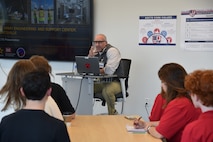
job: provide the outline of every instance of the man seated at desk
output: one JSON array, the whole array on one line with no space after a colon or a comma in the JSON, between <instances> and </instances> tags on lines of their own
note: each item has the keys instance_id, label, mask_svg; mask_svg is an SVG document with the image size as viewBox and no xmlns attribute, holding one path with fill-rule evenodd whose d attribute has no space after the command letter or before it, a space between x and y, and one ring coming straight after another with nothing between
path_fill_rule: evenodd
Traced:
<instances>
[{"instance_id":1,"label":"man seated at desk","mask_svg":"<svg viewBox=\"0 0 213 142\"><path fill-rule=\"evenodd\" d=\"M106 36L103 34L100 34L96 35L94 40L93 42L93 46L90 48L88 56L90 57L94 57L95 56L99 58L100 72L100 73L105 74L111 75L114 74L114 73L118 67L121 59L121 57L120 53L118 49L109 44L108 44ZM121 86L119 81L116 77L112 82L102 83L98 84L94 84L94 93L102 93L103 96L106 101L108 109L108 114L110 115L114 115L118 114L118 113L115 108L115 94L120 93L121 91Z\"/></svg>"}]
</instances>

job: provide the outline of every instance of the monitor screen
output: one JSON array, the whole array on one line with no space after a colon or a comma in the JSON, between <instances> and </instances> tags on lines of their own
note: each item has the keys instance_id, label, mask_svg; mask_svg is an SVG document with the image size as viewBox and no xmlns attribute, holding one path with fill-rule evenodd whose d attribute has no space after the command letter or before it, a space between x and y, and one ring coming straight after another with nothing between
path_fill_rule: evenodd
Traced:
<instances>
[{"instance_id":1,"label":"monitor screen","mask_svg":"<svg viewBox=\"0 0 213 142\"><path fill-rule=\"evenodd\" d=\"M76 56L83 56L87 55L92 42L93 34L93 4L92 0L4 0L0 2L0 58L15 59L23 59L28 58L36 54L45 56L48 60L63 61L74 61Z\"/></svg>"}]
</instances>

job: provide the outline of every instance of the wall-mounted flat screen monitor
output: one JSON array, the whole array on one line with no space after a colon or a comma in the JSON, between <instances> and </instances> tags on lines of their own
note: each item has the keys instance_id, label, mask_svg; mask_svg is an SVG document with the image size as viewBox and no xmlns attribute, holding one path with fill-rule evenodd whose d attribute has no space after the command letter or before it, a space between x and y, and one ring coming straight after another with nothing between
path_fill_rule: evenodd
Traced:
<instances>
[{"instance_id":1,"label":"wall-mounted flat screen monitor","mask_svg":"<svg viewBox=\"0 0 213 142\"><path fill-rule=\"evenodd\" d=\"M34 55L41 55L45 56L48 60L61 61L74 61L76 56L83 56L87 55L92 41L93 35L93 4L92 0L1 0L0 3L0 58L11 59L26 59Z\"/></svg>"}]
</instances>

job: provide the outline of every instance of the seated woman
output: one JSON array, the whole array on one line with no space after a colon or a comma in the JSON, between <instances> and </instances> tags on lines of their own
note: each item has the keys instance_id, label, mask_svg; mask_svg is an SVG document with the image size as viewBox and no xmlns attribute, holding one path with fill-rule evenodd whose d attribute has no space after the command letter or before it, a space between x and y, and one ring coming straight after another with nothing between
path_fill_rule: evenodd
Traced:
<instances>
[{"instance_id":1,"label":"seated woman","mask_svg":"<svg viewBox=\"0 0 213 142\"><path fill-rule=\"evenodd\" d=\"M26 102L25 98L21 95L19 90L20 88L21 83L24 76L26 74L35 70L36 69L34 65L31 61L27 60L20 60L16 62L11 69L7 77L7 80L4 86L1 88L0 93L0 110L1 108L0 115L0 121L4 116L12 113L23 108L26 104ZM61 120L63 120L63 118L61 113L57 105L51 96L49 96L45 105L45 113L46 111L49 115Z\"/></svg>"},{"instance_id":2,"label":"seated woman","mask_svg":"<svg viewBox=\"0 0 213 142\"><path fill-rule=\"evenodd\" d=\"M75 110L72 105L66 93L62 87L58 84L51 82L52 90L51 96L57 104L62 114L71 114L73 119L75 118ZM38 70L42 70L46 71L51 74L52 70L51 66L49 65L48 61L44 56L34 55L30 58L30 60L35 66Z\"/></svg>"},{"instance_id":3,"label":"seated woman","mask_svg":"<svg viewBox=\"0 0 213 142\"><path fill-rule=\"evenodd\" d=\"M184 86L184 81L185 77L187 74L184 68L180 65L176 63L169 63L164 65L159 69L158 75L161 81L161 88L162 86L164 93L165 91L165 100L166 98L165 108L164 112L159 121L153 121L147 122L140 120L135 120L134 123L135 128L144 128L151 135L157 138L165 139L169 142L180 142L184 128L186 125L195 120L199 117L200 113L200 111L196 109L193 105L192 101L187 91Z\"/></svg>"}]
</instances>

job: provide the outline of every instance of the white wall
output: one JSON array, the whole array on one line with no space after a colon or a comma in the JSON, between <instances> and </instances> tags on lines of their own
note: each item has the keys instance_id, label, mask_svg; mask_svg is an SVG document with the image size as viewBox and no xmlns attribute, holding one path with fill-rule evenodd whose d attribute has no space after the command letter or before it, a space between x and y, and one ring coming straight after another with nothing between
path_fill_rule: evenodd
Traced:
<instances>
[{"instance_id":1,"label":"white wall","mask_svg":"<svg viewBox=\"0 0 213 142\"><path fill-rule=\"evenodd\" d=\"M213 52L196 52L184 51L180 49L180 14L182 10L197 9L208 9L213 8L213 0L180 0L176 1L166 0L156 1L135 0L131 1L117 0L94 0L94 34L103 33L108 37L108 42L120 49L121 53L123 57L132 59L132 63L129 82L129 96L125 105L124 114L137 114L141 115L147 120L147 114L144 107L145 102L145 98L150 98L151 103L149 109L150 109L156 95L160 90L160 82L157 75L159 68L164 64L170 62L177 62L184 66L187 71L190 72L196 69L213 69ZM166 47L150 47L138 46L138 32L139 16L147 16L149 15L177 15L177 42L176 46ZM53 69L53 73L65 72L72 71L72 62L50 62ZM7 73L16 60L8 60L0 59L0 63L4 71ZM6 76L0 69L0 87L6 82ZM52 80L61 84L61 80L60 76L56 76Z\"/></svg>"}]
</instances>

